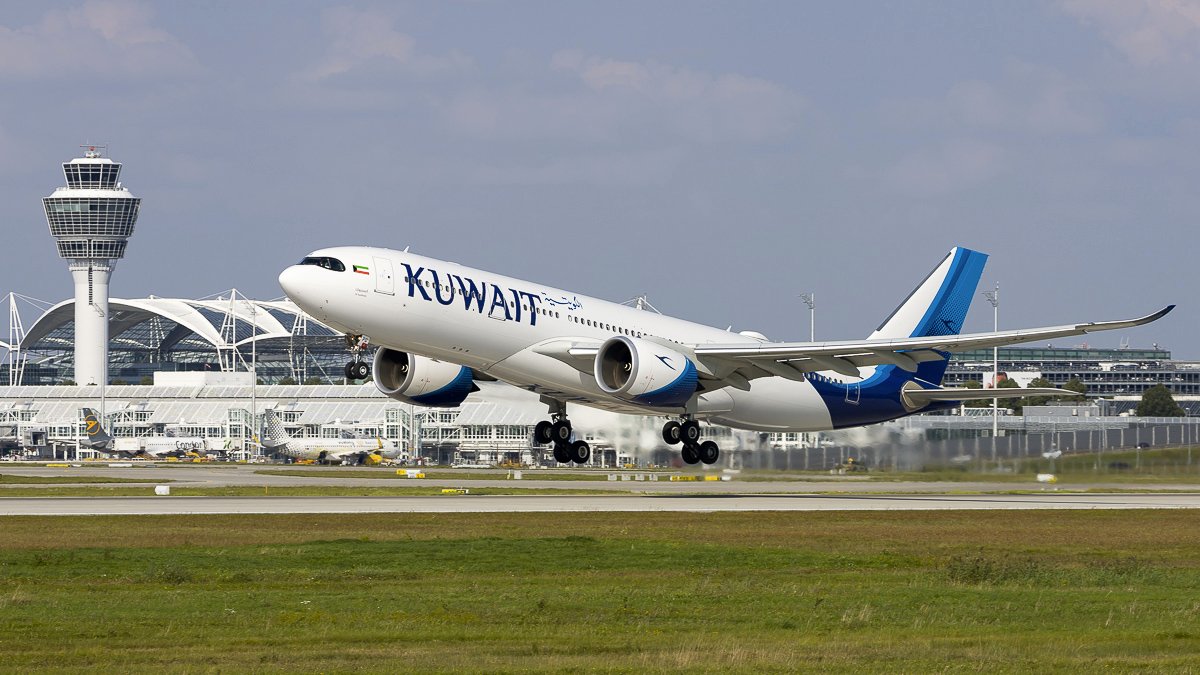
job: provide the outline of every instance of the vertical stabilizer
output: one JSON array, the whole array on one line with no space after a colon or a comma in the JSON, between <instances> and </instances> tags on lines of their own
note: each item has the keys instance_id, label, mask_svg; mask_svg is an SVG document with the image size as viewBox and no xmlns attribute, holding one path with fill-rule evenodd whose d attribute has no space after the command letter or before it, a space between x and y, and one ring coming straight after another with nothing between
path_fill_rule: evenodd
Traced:
<instances>
[{"instance_id":1,"label":"vertical stabilizer","mask_svg":"<svg viewBox=\"0 0 1200 675\"><path fill-rule=\"evenodd\" d=\"M90 408L82 408L87 438L83 443L87 447L95 449L105 449L111 446L114 439L104 428L98 412Z\"/></svg>"},{"instance_id":2,"label":"vertical stabilizer","mask_svg":"<svg viewBox=\"0 0 1200 675\"><path fill-rule=\"evenodd\" d=\"M894 311L869 338L874 339L952 335L960 333L988 257L988 255L957 246Z\"/></svg>"},{"instance_id":3,"label":"vertical stabilizer","mask_svg":"<svg viewBox=\"0 0 1200 675\"><path fill-rule=\"evenodd\" d=\"M266 432L263 438L263 445L268 448L279 448L287 445L291 440L291 436L287 433L281 420L273 408L265 410L264 417Z\"/></svg>"}]
</instances>

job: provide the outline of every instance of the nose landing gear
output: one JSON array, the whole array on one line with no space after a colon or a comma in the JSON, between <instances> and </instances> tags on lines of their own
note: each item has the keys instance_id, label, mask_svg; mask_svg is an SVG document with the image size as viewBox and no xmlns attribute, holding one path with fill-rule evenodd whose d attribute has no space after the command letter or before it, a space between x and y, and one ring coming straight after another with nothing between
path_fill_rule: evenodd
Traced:
<instances>
[{"instance_id":1,"label":"nose landing gear","mask_svg":"<svg viewBox=\"0 0 1200 675\"><path fill-rule=\"evenodd\" d=\"M547 403L550 409L551 421L543 420L536 425L534 431L534 441L539 444L553 444L553 454L556 461L560 463L570 463L585 464L591 459L590 445L582 440L571 441L573 431L571 423L567 417L564 402L543 397L543 402Z\"/></svg>"},{"instance_id":2,"label":"nose landing gear","mask_svg":"<svg viewBox=\"0 0 1200 675\"><path fill-rule=\"evenodd\" d=\"M707 465L715 464L719 459L720 454L718 445L711 440L700 442L701 430L698 422L686 415L681 422L672 420L663 425L662 434L664 441L670 445L682 443L681 457L685 463L690 464L703 463Z\"/></svg>"}]
</instances>

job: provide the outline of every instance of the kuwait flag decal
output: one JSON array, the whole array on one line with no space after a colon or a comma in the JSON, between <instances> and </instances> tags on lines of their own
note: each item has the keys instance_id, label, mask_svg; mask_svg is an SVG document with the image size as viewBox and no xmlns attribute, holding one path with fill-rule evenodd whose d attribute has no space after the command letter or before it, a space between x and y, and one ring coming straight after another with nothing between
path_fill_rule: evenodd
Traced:
<instances>
[{"instance_id":1,"label":"kuwait flag decal","mask_svg":"<svg viewBox=\"0 0 1200 675\"><path fill-rule=\"evenodd\" d=\"M360 274L369 275L369 267L362 265L353 265L353 272Z\"/></svg>"}]
</instances>

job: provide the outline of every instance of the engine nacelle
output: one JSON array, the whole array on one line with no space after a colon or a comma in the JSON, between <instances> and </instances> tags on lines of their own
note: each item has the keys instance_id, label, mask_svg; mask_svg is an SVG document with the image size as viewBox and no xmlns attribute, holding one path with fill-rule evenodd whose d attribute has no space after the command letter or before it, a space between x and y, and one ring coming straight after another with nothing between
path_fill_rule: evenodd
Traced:
<instances>
[{"instance_id":1,"label":"engine nacelle","mask_svg":"<svg viewBox=\"0 0 1200 675\"><path fill-rule=\"evenodd\" d=\"M645 340L623 336L614 336L603 343L596 356L594 374L599 387L604 391L621 399L652 407L673 408L684 407L697 390L698 372L691 360L676 351Z\"/></svg>"},{"instance_id":2,"label":"engine nacelle","mask_svg":"<svg viewBox=\"0 0 1200 675\"><path fill-rule=\"evenodd\" d=\"M404 402L427 407L454 407L460 405L471 392L479 390L474 384L471 370L464 366L438 361L430 358L380 347L376 351L372 367L374 383L381 392L390 398Z\"/></svg>"}]
</instances>

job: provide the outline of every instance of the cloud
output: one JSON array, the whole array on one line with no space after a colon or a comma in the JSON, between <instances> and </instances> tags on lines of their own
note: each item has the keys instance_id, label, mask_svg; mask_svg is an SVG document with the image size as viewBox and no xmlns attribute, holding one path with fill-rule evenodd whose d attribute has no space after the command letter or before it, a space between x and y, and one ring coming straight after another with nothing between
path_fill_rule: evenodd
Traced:
<instances>
[{"instance_id":1,"label":"cloud","mask_svg":"<svg viewBox=\"0 0 1200 675\"><path fill-rule=\"evenodd\" d=\"M511 161L502 164L478 162L456 167L453 180L464 183L507 186L584 184L609 187L636 187L665 184L675 174L683 160L678 151L668 150L633 151L625 153L578 154L569 156Z\"/></svg>"},{"instance_id":2,"label":"cloud","mask_svg":"<svg viewBox=\"0 0 1200 675\"><path fill-rule=\"evenodd\" d=\"M1003 170L1006 154L1003 148L996 144L970 139L958 139L943 142L932 148L920 150L905 157L886 172L884 177L886 185L900 192L929 196L943 195L976 186L999 174Z\"/></svg>"},{"instance_id":3,"label":"cloud","mask_svg":"<svg viewBox=\"0 0 1200 675\"><path fill-rule=\"evenodd\" d=\"M1063 10L1087 25L1095 27L1101 35L1135 63L1144 66L1195 62L1200 54L1200 0L1063 0L1059 3Z\"/></svg>"},{"instance_id":4,"label":"cloud","mask_svg":"<svg viewBox=\"0 0 1200 675\"><path fill-rule=\"evenodd\" d=\"M168 32L153 25L153 10L146 5L126 0L90 0L75 9L50 11L35 25L17 28L0 25L0 78L20 79L76 77L82 75L104 78L137 77L159 75L180 75L199 71L199 66L193 54L182 42Z\"/></svg>"},{"instance_id":5,"label":"cloud","mask_svg":"<svg viewBox=\"0 0 1200 675\"><path fill-rule=\"evenodd\" d=\"M718 141L722 140L761 141L786 135L798 126L805 105L802 97L782 86L764 79L738 74L712 74L652 61L636 62L584 55L576 51L563 51L552 56L551 65L554 70L574 75L587 91L587 98L616 103L621 109L651 113L693 140Z\"/></svg>"},{"instance_id":6,"label":"cloud","mask_svg":"<svg viewBox=\"0 0 1200 675\"><path fill-rule=\"evenodd\" d=\"M374 66L420 75L429 75L461 69L470 65L470 59L457 52L439 57L418 53L414 38L395 29L393 16L378 10L355 10L344 6L325 11L322 17L322 27L331 40L324 55L317 63L296 75L299 79L317 81L329 79L361 68Z\"/></svg>"},{"instance_id":7,"label":"cloud","mask_svg":"<svg viewBox=\"0 0 1200 675\"><path fill-rule=\"evenodd\" d=\"M908 125L982 133L1000 133L1046 135L1083 135L1096 133L1104 127L1096 92L1090 86L1066 77L1054 70L1021 63L1014 63L1005 68L1004 75L994 82L970 80L957 83L940 96L922 99L888 102L883 105L884 115L893 121Z\"/></svg>"},{"instance_id":8,"label":"cloud","mask_svg":"<svg viewBox=\"0 0 1200 675\"><path fill-rule=\"evenodd\" d=\"M735 74L712 74L651 61L639 62L587 56L574 50L555 53L548 64L550 74L559 74L559 80L538 90L516 85L505 89L477 88L454 95L447 103L443 118L457 131L490 140L505 141L551 140L584 143L630 143L645 146L684 141L696 143L735 142L761 142L787 136L797 131L805 105L802 97L782 86L764 79Z\"/></svg>"}]
</instances>

